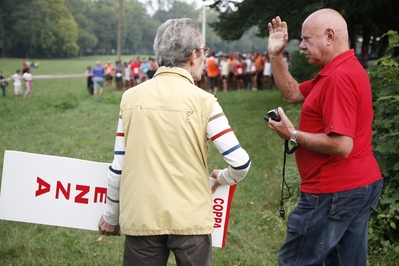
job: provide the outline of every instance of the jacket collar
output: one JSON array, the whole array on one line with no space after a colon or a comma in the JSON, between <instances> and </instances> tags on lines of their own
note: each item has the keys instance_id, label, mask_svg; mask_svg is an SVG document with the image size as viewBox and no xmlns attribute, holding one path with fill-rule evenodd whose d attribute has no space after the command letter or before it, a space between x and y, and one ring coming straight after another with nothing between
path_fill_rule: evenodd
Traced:
<instances>
[{"instance_id":1,"label":"jacket collar","mask_svg":"<svg viewBox=\"0 0 399 266\"><path fill-rule=\"evenodd\" d=\"M180 76L186 79L191 83L194 84L194 81L192 77L187 70L178 67L170 68L172 67L167 67L161 66L163 67L159 67L156 73L155 72L154 79L156 76L165 75L171 75L169 74Z\"/></svg>"}]
</instances>

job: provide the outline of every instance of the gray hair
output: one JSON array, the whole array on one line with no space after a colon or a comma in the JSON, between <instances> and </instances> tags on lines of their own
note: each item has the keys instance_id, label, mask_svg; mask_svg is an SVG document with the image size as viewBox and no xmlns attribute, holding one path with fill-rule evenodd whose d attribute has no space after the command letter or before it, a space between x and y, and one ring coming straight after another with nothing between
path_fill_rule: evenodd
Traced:
<instances>
[{"instance_id":1,"label":"gray hair","mask_svg":"<svg viewBox=\"0 0 399 266\"><path fill-rule=\"evenodd\" d=\"M192 19L186 18L180 19L170 19L160 25L157 31L153 46L155 55L159 66L173 67L185 65L188 61L190 55L193 50L196 49L197 53L201 53L199 49L201 44L200 36L201 34L197 24Z\"/></svg>"}]
</instances>

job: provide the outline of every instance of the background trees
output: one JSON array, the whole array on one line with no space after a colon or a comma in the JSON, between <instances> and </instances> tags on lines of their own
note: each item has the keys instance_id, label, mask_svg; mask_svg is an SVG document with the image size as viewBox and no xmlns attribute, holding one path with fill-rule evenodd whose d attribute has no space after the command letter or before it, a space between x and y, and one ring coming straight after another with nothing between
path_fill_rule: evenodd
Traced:
<instances>
[{"instance_id":1,"label":"background trees","mask_svg":"<svg viewBox=\"0 0 399 266\"><path fill-rule=\"evenodd\" d=\"M371 226L369 230L370 253L373 257L381 255L391 257L392 261L392 265L396 265L399 257L399 143L398 139L399 125L398 119L399 107L398 103L399 77L398 73L399 61L399 56L395 57L388 55L379 58L372 68L368 71L372 85L373 90L374 114L375 114L373 126L373 142L374 152L380 166L384 179L384 183L383 192L376 212L374 212L370 222ZM389 41L389 49L399 49L399 36L397 32L389 31L386 35Z\"/></svg>"},{"instance_id":2,"label":"background trees","mask_svg":"<svg viewBox=\"0 0 399 266\"><path fill-rule=\"evenodd\" d=\"M317 9L325 7L336 8L347 20L351 38L351 45L360 54L362 44L368 48L371 56L380 57L385 51L387 44L386 38L379 38L390 29L399 31L399 1L389 0L374 1L370 0L323 0L288 0L284 1L272 0L244 0L240 3L236 0L209 0L204 3L211 7L206 9L206 44L217 52L238 51L242 52L257 51L262 52L266 50L268 33L267 24L274 16L279 15L288 22L291 39L300 38L301 23L309 14ZM18 0L0 0L0 57L68 57L80 55L101 54L111 55L116 53L117 45L118 13L118 1L110 0ZM152 44L157 27L168 18L189 17L197 21L200 27L202 23L202 8L190 0L124 0L123 8L123 33L122 54L153 54ZM147 14L147 6L154 5L151 14ZM297 50L297 46L288 46L288 50L293 49Z\"/></svg>"},{"instance_id":3,"label":"background trees","mask_svg":"<svg viewBox=\"0 0 399 266\"><path fill-rule=\"evenodd\" d=\"M80 0L56 0L52 1L40 0L0 0L0 57L39 57L46 58L96 54L111 55L116 53L117 45L118 13L118 1L110 0L98 0L94 1ZM150 2L141 3L137 0L124 0L123 11L123 33L122 54L153 54L152 46L156 30L161 23L170 18L189 17L197 21L201 29L202 8L186 1L162 0L157 1L156 11L152 14L147 14L146 7ZM207 45L218 51L243 50L266 50L266 43L259 38L254 36L254 30L244 33L245 40L234 41L230 42L223 40L207 25ZM217 21L218 11L207 9L207 15L211 21Z\"/></svg>"},{"instance_id":4,"label":"background trees","mask_svg":"<svg viewBox=\"0 0 399 266\"><path fill-rule=\"evenodd\" d=\"M4 56L9 53L14 56L19 56L19 57L39 54L38 55L50 57L56 54L59 56L69 56L76 55L79 49L77 44L78 32L78 26L73 16L70 11L64 4L64 0L51 1L39 0L23 0L19 1L5 0L1 0L0 19L0 44L1 54Z\"/></svg>"},{"instance_id":5,"label":"background trees","mask_svg":"<svg viewBox=\"0 0 399 266\"><path fill-rule=\"evenodd\" d=\"M380 42L380 37L389 30L399 30L399 1L389 0L374 1L372 0L344 0L340 1L332 0L288 0L284 1L274 0L245 0L240 3L235 2L238 0L215 0L211 8L217 10L225 10L225 12L220 14L218 21L211 24L218 35L227 40L235 40L240 38L244 32L254 26L258 28L257 35L261 37L266 37L268 33L267 23L273 18L278 15L288 23L290 38L300 38L302 21L312 12L322 8L331 8L335 9L341 13L347 21L350 38L351 36L350 44L352 48L361 48L355 46L360 39L363 45L370 48L370 52L372 56L379 57L384 53L388 43L386 37Z\"/></svg>"}]
</instances>

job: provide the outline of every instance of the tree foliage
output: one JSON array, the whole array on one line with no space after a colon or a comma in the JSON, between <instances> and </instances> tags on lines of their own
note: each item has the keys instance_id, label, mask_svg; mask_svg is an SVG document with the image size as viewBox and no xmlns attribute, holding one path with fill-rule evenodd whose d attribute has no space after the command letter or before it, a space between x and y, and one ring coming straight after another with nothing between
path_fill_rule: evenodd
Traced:
<instances>
[{"instance_id":1,"label":"tree foliage","mask_svg":"<svg viewBox=\"0 0 399 266\"><path fill-rule=\"evenodd\" d=\"M0 56L27 57L68 57L78 55L102 54L111 55L116 54L117 44L117 35L119 19L119 8L118 1L110 0L21 0L17 1L11 0L0 0L0 52ZM188 17L196 21L202 29L202 8L197 7L194 3L188 3L182 0L149 0L145 1L131 0L124 0L123 11L122 54L153 54L153 42L158 26L168 19ZM210 47L217 52L221 51L225 52L234 51L244 52L255 51L264 52L267 47L266 39L257 37L255 28L250 28L239 41L226 41L215 33L210 26L206 24L206 45ZM206 22L214 22L218 20L219 12L206 7ZM148 14L147 9L152 3L154 12Z\"/></svg>"},{"instance_id":2,"label":"tree foliage","mask_svg":"<svg viewBox=\"0 0 399 266\"><path fill-rule=\"evenodd\" d=\"M73 15L76 22L78 26L78 34L77 45L79 46L81 56L83 53L82 49L86 49L93 50L98 43L98 37L94 34L95 22L91 19L90 19L88 15L90 11L90 5L87 1L75 0L66 0L66 6L70 11Z\"/></svg>"},{"instance_id":3,"label":"tree foliage","mask_svg":"<svg viewBox=\"0 0 399 266\"><path fill-rule=\"evenodd\" d=\"M103 54L112 54L116 53L119 16L118 1L110 0L0 0L0 56L29 57L66 57L78 55ZM365 44L373 46L376 52L372 55L377 56L378 49L383 53L387 44L386 38L376 43L377 38L389 29L398 30L399 26L399 1L389 0L376 1L366 0L344 0L340 1L332 0L290 0L284 1L270 0L266 2L261 0L215 0L210 9L206 7L206 45L217 51L263 52L267 49L268 23L275 15L280 15L289 25L290 39L300 38L302 21L312 12L320 8L327 7L335 8L346 18L350 32L352 47L359 36L365 40ZM194 19L202 28L202 8L198 8L193 1L174 0L129 0L124 0L122 53L127 54L153 54L153 41L157 27L167 19L187 17ZM153 12L149 15L146 9L152 5Z\"/></svg>"},{"instance_id":4,"label":"tree foliage","mask_svg":"<svg viewBox=\"0 0 399 266\"><path fill-rule=\"evenodd\" d=\"M258 28L257 35L261 37L268 37L268 29L267 25L274 17L278 15L288 23L290 38L300 38L302 21L311 13L322 8L332 8L341 13L348 23L349 34L351 38L351 47L355 48L356 41L358 36L362 37L365 41L364 44L368 46L370 41L373 41L372 37L381 37L388 29L399 30L399 1L393 0L383 0L379 1L367 0L344 0L340 1L332 0L288 0L284 1L274 0L262 1L264 0L245 0L239 3L234 0L216 0L211 8L224 12L220 14L218 21L211 24L219 36L227 40L235 40L241 37L245 31L254 26ZM381 53L385 52L385 41L382 46Z\"/></svg>"},{"instance_id":5,"label":"tree foliage","mask_svg":"<svg viewBox=\"0 0 399 266\"><path fill-rule=\"evenodd\" d=\"M65 6L65 0L46 1L44 0L26 0L16 1L2 0L2 7L0 10L0 17L3 28L2 34L0 34L3 53L10 51L14 54L20 56L32 54L42 54L47 56L51 56L55 53L67 55L75 55L79 49L76 42L78 36L77 32L78 28L72 15Z\"/></svg>"},{"instance_id":6,"label":"tree foliage","mask_svg":"<svg viewBox=\"0 0 399 266\"><path fill-rule=\"evenodd\" d=\"M373 145L375 148L375 154L380 166L384 180L384 187L377 211L372 218L373 222L371 223L370 234L371 252L379 256L384 256L388 253L395 256L395 258L399 258L399 137L399 95L399 73L398 69L399 65L399 58L389 54L376 61L376 62L369 72L370 78L372 83L375 112L375 118L373 126ZM397 32L393 31L389 31L386 35L389 40L389 48L392 52L395 48L399 48L399 36Z\"/></svg>"},{"instance_id":7,"label":"tree foliage","mask_svg":"<svg viewBox=\"0 0 399 266\"><path fill-rule=\"evenodd\" d=\"M56 54L61 52L61 55L76 55L79 49L77 44L78 34L78 29L77 24L68 8L64 4L64 0L59 0L55 1L48 1L48 16L47 23L49 23L47 29L43 33L43 41L42 48L50 55Z\"/></svg>"}]
</instances>

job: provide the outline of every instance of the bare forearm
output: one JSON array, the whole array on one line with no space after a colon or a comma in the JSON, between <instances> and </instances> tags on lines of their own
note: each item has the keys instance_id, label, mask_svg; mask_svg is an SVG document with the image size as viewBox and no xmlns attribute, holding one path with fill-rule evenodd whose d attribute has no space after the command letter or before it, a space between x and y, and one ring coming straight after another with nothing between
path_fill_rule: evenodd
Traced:
<instances>
[{"instance_id":1,"label":"bare forearm","mask_svg":"<svg viewBox=\"0 0 399 266\"><path fill-rule=\"evenodd\" d=\"M304 97L299 90L298 83L291 75L287 69L281 53L277 55L270 56L270 61L272 66L273 76L275 82L278 88L282 94L286 102L291 103L300 103L304 101Z\"/></svg>"},{"instance_id":2,"label":"bare forearm","mask_svg":"<svg viewBox=\"0 0 399 266\"><path fill-rule=\"evenodd\" d=\"M323 133L317 134L298 131L296 137L299 144L300 145L309 149L316 152L327 155L332 155L339 156L345 158L349 155L352 150L353 146L353 141L351 137L336 134L332 134L328 135Z\"/></svg>"}]
</instances>

